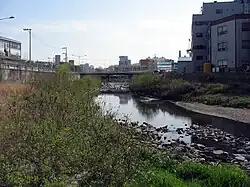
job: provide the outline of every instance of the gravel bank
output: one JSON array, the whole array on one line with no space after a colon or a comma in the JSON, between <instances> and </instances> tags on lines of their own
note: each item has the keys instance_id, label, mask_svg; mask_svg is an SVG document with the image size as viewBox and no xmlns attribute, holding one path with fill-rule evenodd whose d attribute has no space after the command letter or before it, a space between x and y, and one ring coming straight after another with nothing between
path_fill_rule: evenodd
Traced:
<instances>
[{"instance_id":1,"label":"gravel bank","mask_svg":"<svg viewBox=\"0 0 250 187\"><path fill-rule=\"evenodd\" d=\"M203 114L219 117L225 118L250 124L250 109L245 109L233 108L217 106L206 105L201 103L193 103L179 102L175 102L176 105L191 111Z\"/></svg>"}]
</instances>

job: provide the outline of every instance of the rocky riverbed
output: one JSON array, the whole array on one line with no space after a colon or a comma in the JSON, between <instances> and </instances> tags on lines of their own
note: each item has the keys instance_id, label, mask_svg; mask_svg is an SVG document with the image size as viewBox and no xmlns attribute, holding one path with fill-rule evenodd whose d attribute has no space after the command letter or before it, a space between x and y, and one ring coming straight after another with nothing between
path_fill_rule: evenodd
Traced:
<instances>
[{"instance_id":1,"label":"rocky riverbed","mask_svg":"<svg viewBox=\"0 0 250 187\"><path fill-rule=\"evenodd\" d=\"M149 137L152 144L159 149L163 149L169 150L174 153L181 155L183 159L203 163L209 163L213 164L222 163L228 163L235 164L244 169L250 174L250 139L245 137L236 137L221 130L208 125L206 126L202 126L195 124L190 125L192 126L185 125L185 128L176 128L166 125L165 127L157 128L147 123L139 124L139 122L132 122L128 123L122 119L117 121L122 125L128 125L128 127L133 128L143 137L144 136ZM168 133L177 134L176 138L169 138ZM191 142L186 141L185 137L191 137Z\"/></svg>"}]
</instances>

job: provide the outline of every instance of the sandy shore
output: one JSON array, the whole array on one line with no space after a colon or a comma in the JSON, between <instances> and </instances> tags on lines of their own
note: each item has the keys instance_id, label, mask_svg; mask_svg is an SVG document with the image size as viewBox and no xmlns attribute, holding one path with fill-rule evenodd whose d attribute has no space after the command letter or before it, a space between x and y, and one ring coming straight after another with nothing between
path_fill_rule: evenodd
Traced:
<instances>
[{"instance_id":1,"label":"sandy shore","mask_svg":"<svg viewBox=\"0 0 250 187\"><path fill-rule=\"evenodd\" d=\"M176 105L191 111L203 114L214 116L221 117L225 118L250 124L250 109L245 109L233 108L217 106L206 105L201 103L193 103L179 102L175 102Z\"/></svg>"}]
</instances>

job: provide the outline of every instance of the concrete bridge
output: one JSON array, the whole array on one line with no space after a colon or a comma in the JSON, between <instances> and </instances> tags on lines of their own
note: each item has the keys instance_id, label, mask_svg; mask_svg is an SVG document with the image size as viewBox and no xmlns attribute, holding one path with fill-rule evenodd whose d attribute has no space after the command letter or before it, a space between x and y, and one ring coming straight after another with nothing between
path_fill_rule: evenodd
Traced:
<instances>
[{"instance_id":1,"label":"concrete bridge","mask_svg":"<svg viewBox=\"0 0 250 187\"><path fill-rule=\"evenodd\" d=\"M114 75L134 75L146 73L151 71L129 71L127 72L74 72L71 74L78 74L82 76L87 75L94 75L92 76L97 75L101 76Z\"/></svg>"},{"instance_id":2,"label":"concrete bridge","mask_svg":"<svg viewBox=\"0 0 250 187\"><path fill-rule=\"evenodd\" d=\"M79 77L80 78L81 78L88 75L93 76L97 76L102 78L103 79L110 79L110 78L119 76L120 77L125 77L129 79L133 77L135 75L137 75L149 72L151 71L129 71L127 72L88 72L90 73L84 72L72 72L72 74Z\"/></svg>"}]
</instances>

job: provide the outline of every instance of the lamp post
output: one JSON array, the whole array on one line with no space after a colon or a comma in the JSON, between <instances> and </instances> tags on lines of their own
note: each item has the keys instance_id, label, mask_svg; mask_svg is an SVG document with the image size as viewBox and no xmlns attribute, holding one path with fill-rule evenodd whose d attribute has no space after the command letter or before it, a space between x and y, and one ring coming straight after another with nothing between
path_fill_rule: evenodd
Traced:
<instances>
[{"instance_id":1,"label":"lamp post","mask_svg":"<svg viewBox=\"0 0 250 187\"><path fill-rule=\"evenodd\" d=\"M0 22L1 20L14 19L14 16L12 16L8 17L0 18Z\"/></svg>"},{"instance_id":2,"label":"lamp post","mask_svg":"<svg viewBox=\"0 0 250 187\"><path fill-rule=\"evenodd\" d=\"M31 33L32 29L28 28L24 28L26 29L23 29L23 31L27 31L29 34L29 62L31 62Z\"/></svg>"}]
</instances>

